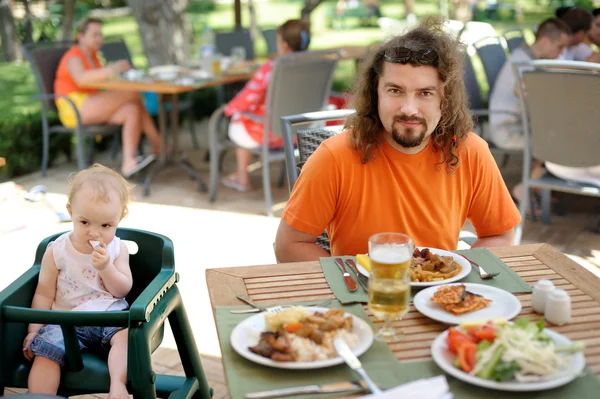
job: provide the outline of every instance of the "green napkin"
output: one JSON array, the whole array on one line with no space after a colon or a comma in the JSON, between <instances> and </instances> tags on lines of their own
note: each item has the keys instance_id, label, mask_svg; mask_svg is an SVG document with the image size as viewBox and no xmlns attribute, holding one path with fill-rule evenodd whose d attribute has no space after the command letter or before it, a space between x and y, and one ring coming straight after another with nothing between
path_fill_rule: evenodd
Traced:
<instances>
[{"instance_id":1,"label":"green napkin","mask_svg":"<svg viewBox=\"0 0 600 399\"><path fill-rule=\"evenodd\" d=\"M532 292L531 286L517 275L517 274L486 248L472 248L474 249L455 251L454 252L462 254L471 260L483 266L487 273L497 272L501 273L492 279L482 280L476 267L472 266L471 272L459 282L483 284L499 288L512 293L517 293ZM321 266L326 279L333 293L340 302L344 304L359 303L366 303L368 300L368 293L358 284L358 289L351 293L347 288L343 279L342 274L334 260L336 257L320 258ZM413 288L411 293L413 298L419 290L424 288ZM357 277L347 265L347 269L353 278ZM350 256L340 257L346 259L356 259Z\"/></svg>"},{"instance_id":2,"label":"green napkin","mask_svg":"<svg viewBox=\"0 0 600 399\"><path fill-rule=\"evenodd\" d=\"M585 375L576 379L568 384L551 390L536 392L508 392L492 390L472 385L450 376L446 375L453 396L457 399L478 399L483 398L506 399L521 398L542 399L564 399L568 398L587 399L598 398L598 392L600 392L600 379L587 367L584 371ZM418 379L434 377L444 373L435 363L433 360L421 360L423 361L403 362L398 364L397 371L399 376L398 385Z\"/></svg>"},{"instance_id":3,"label":"green napkin","mask_svg":"<svg viewBox=\"0 0 600 399\"><path fill-rule=\"evenodd\" d=\"M491 279L481 280L477 267L472 265L471 273L459 282L483 284L494 287L499 288L512 293L523 293L532 292L532 287L520 277L508 266L486 248L473 248L466 250L462 250L452 251L463 255L472 261L482 266L487 273L499 272L499 275Z\"/></svg>"},{"instance_id":4,"label":"green napkin","mask_svg":"<svg viewBox=\"0 0 600 399\"><path fill-rule=\"evenodd\" d=\"M241 307L217 306L215 312L224 367L228 384L229 393L232 399L242 399L245 393L283 388L317 384L324 384L345 381L356 381L360 378L345 364L322 369L302 370L286 370L263 366L250 361L237 354L233 349L230 342L231 333L236 325L251 315L238 315L229 313L233 309L239 309ZM360 359L366 371L383 390L398 385L398 379L397 368L399 363L386 344L382 342L374 341L371 347ZM343 306L346 311L353 314L370 323L368 318L361 305ZM314 395L293 396L295 398L328 398L322 394ZM331 307L343 307L337 301L333 301Z\"/></svg>"}]
</instances>

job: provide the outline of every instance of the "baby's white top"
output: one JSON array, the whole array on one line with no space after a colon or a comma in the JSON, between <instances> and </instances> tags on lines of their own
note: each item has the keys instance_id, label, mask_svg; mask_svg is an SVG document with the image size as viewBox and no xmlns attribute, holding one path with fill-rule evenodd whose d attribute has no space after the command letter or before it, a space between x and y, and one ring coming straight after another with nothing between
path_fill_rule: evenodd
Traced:
<instances>
[{"instance_id":1,"label":"baby's white top","mask_svg":"<svg viewBox=\"0 0 600 399\"><path fill-rule=\"evenodd\" d=\"M67 232L51 243L53 250L54 259L58 274L55 298L52 306L52 310L103 311L114 311L127 309L128 305L125 299L114 298L112 294L106 289L98 272L91 264L91 254L84 254L76 250L72 244L70 238L72 232ZM120 252L120 239L116 237L105 247L110 256L110 261L114 263Z\"/></svg>"}]
</instances>

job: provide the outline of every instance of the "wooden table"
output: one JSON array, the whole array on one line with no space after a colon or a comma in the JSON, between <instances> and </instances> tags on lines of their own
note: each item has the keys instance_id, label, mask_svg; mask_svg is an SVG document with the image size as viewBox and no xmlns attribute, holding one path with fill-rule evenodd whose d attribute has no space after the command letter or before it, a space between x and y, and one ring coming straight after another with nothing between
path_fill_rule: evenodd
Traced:
<instances>
[{"instance_id":1,"label":"wooden table","mask_svg":"<svg viewBox=\"0 0 600 399\"><path fill-rule=\"evenodd\" d=\"M535 244L510 247L489 248L489 249L527 282L532 285L539 279L550 279L559 288L565 289L571 295L572 305L572 318L568 324L561 326L553 326L547 322L547 326L573 340L583 340L586 344L586 363L596 374L600 374L600 279L593 274L547 244ZM236 295L245 294L258 303L278 303L305 301L334 298L324 276L319 262L302 262L274 265L208 269L206 273L208 290L213 308L220 305L245 305L236 299ZM394 323L395 327L399 327L405 335L403 341L389 346L399 360L419 360L431 358L430 347L433 339L449 326L423 316L411 304L409 312L401 321ZM537 321L541 316L534 313L531 307L531 294L515 294L522 304L522 315ZM364 304L365 310L373 322L373 316Z\"/></svg>"},{"instance_id":2,"label":"wooden table","mask_svg":"<svg viewBox=\"0 0 600 399\"><path fill-rule=\"evenodd\" d=\"M171 162L182 168L199 183L199 191L207 192L206 186L199 173L191 163L186 159L185 154L179 151L179 122L178 95L184 93L227 84L246 81L252 78L254 70L243 73L230 74L224 73L209 80L205 80L189 85L178 85L172 82L153 80L130 81L118 78L108 80L101 82L89 83L81 86L87 88L94 88L104 90L114 90L144 92L157 92L159 102L159 129L162 140L162 146L160 159L150 170L144 180L144 197L149 195L152 179ZM168 151L169 144L167 130L166 104L169 99L171 104L170 125L172 136L172 144L171 155Z\"/></svg>"}]
</instances>

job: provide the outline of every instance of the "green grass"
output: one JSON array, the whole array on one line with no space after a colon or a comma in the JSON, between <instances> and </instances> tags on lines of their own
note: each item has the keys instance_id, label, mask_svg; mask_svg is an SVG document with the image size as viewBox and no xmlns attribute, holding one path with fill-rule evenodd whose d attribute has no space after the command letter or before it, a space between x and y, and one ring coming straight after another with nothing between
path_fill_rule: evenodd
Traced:
<instances>
[{"instance_id":1,"label":"green grass","mask_svg":"<svg viewBox=\"0 0 600 399\"><path fill-rule=\"evenodd\" d=\"M39 110L39 103L31 98L36 92L34 80L27 63L0 63L0 90L4 95L0 97L0 118L8 113L19 113ZM329 10L336 2L328 1L320 5L311 15L311 26L313 37L311 44L312 50L347 45L367 45L381 39L383 35L379 27L336 30L329 29L327 23ZM143 68L147 66L137 26L133 17L120 17L104 21L103 30L104 36L123 36L132 54L134 63L137 68ZM211 28L217 31L227 31L232 29L234 23L233 6L219 4L213 12L206 14L189 14L194 33L192 47L192 55L196 54L200 43L201 33L206 23L210 24ZM291 18L297 18L300 14L302 1L275 3L256 3L259 26L264 29L276 27L284 21ZM341 61L335 75L335 88L339 90L350 87L354 81L355 67L353 61ZM385 0L381 8L384 15L394 18L404 18L404 5L396 1ZM438 0L418 1L415 10L418 16L438 13ZM539 7L526 10L531 12L521 24L527 26L534 25L551 13ZM256 42L256 55L260 57L266 55L266 44L261 35ZM493 22L499 32L518 25L513 22ZM249 15L247 7L242 7L242 26L249 26Z\"/></svg>"}]
</instances>

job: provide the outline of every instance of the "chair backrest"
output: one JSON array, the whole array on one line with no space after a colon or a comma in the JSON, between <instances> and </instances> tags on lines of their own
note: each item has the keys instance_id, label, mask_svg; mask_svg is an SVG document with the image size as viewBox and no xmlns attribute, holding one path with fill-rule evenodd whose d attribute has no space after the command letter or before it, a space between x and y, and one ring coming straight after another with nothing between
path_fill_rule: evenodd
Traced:
<instances>
[{"instance_id":1,"label":"chair backrest","mask_svg":"<svg viewBox=\"0 0 600 399\"><path fill-rule=\"evenodd\" d=\"M112 38L105 38L102 46L100 50L104 57L107 62L112 62L124 59L128 61L134 67L131 54L123 38L119 37L114 37Z\"/></svg>"},{"instance_id":2,"label":"chair backrest","mask_svg":"<svg viewBox=\"0 0 600 399\"><path fill-rule=\"evenodd\" d=\"M506 51L500 38L496 37L487 37L477 41L474 45L477 53L482 62L489 86L489 92L491 93L500 71L507 59Z\"/></svg>"},{"instance_id":3,"label":"chair backrest","mask_svg":"<svg viewBox=\"0 0 600 399\"><path fill-rule=\"evenodd\" d=\"M270 130L273 134L282 136L282 127L280 119L283 116L309 112L320 111L327 105L336 66L341 52L334 50L325 50L323 51L308 51L292 53L279 57L275 60L266 99L265 128L265 142L268 142L267 138Z\"/></svg>"},{"instance_id":4,"label":"chair backrest","mask_svg":"<svg viewBox=\"0 0 600 399\"><path fill-rule=\"evenodd\" d=\"M312 112L281 117L282 130L284 134L284 146L289 187L290 193L299 175L299 171L308 158L324 140L338 133L342 130L342 126L329 126L317 128L298 130L297 135L299 155L299 162L296 164L296 158L295 149L292 138L293 134L292 127L299 125L323 121L332 121L343 120L352 115L356 111L353 109L341 109L336 110Z\"/></svg>"},{"instance_id":5,"label":"chair backrest","mask_svg":"<svg viewBox=\"0 0 600 399\"><path fill-rule=\"evenodd\" d=\"M215 38L215 43L217 52L226 56L230 56L232 48L240 46L245 48L246 52L246 59L250 60L254 59L254 45L249 30L242 30L240 31L226 32L216 33Z\"/></svg>"},{"instance_id":6,"label":"chair backrest","mask_svg":"<svg viewBox=\"0 0 600 399\"><path fill-rule=\"evenodd\" d=\"M267 51L269 55L273 54L277 54L277 30L275 29L267 29L262 31L262 33L267 45Z\"/></svg>"},{"instance_id":7,"label":"chair backrest","mask_svg":"<svg viewBox=\"0 0 600 399\"><path fill-rule=\"evenodd\" d=\"M23 45L23 52L31 67L33 72L38 92L42 106L42 111L45 113L49 111L57 112L53 97L51 97L54 93L54 83L58 66L62 57L72 46L73 42L63 41L65 42L48 42L32 43Z\"/></svg>"},{"instance_id":8,"label":"chair backrest","mask_svg":"<svg viewBox=\"0 0 600 399\"><path fill-rule=\"evenodd\" d=\"M538 60L527 63L514 64L521 77L521 102L523 115L528 117L522 118L527 141L525 155L536 159L570 167L590 167L599 165L598 150L600 146L600 134L598 134L597 107L597 100L600 96L600 65L593 63Z\"/></svg>"},{"instance_id":9,"label":"chair backrest","mask_svg":"<svg viewBox=\"0 0 600 399\"><path fill-rule=\"evenodd\" d=\"M509 53L511 53L525 43L524 30L517 28L511 29L504 32L503 36L506 42Z\"/></svg>"},{"instance_id":10,"label":"chair backrest","mask_svg":"<svg viewBox=\"0 0 600 399\"><path fill-rule=\"evenodd\" d=\"M467 48L465 52L465 56L463 68L463 78L466 92L468 99L468 105L470 110L478 110L485 109L486 107L484 99L482 95L480 86L476 76L471 56Z\"/></svg>"}]
</instances>

